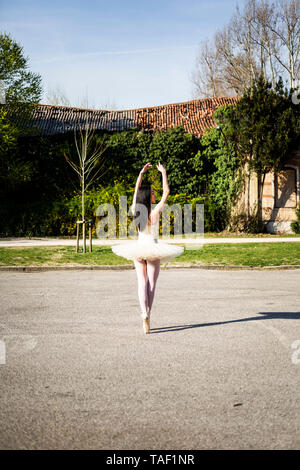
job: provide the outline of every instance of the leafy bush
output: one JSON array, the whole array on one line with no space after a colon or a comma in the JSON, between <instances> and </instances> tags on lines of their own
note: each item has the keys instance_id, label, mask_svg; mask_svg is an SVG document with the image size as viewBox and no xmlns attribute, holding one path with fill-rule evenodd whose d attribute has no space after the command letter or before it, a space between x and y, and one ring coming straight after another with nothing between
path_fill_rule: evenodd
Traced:
<instances>
[{"instance_id":1,"label":"leafy bush","mask_svg":"<svg viewBox=\"0 0 300 470\"><path fill-rule=\"evenodd\" d=\"M2 237L15 236L76 236L76 222L81 218L81 194L78 192L74 192L71 198L63 197L57 201L48 202L44 200L31 202L10 203L0 207L0 215L2 222L0 234ZM105 187L100 184L97 188L93 188L86 193L86 220L93 220L92 236L97 236L96 232L97 224L101 218L96 216L96 210L99 205L107 203L113 205L116 211L116 235L119 236L119 196L126 196L128 211L131 204L134 190L134 186L127 186L122 182L117 181L113 184ZM181 207L183 212L185 204L191 204L193 209L193 232L195 229L195 212L196 204L204 204L204 225L205 231L221 230L220 219L221 221L220 211L210 199L202 196L195 197L182 193L173 195L169 195L168 204L170 206L177 204ZM171 234L174 233L174 215L171 211L170 218L170 224ZM124 222L128 225L132 220L131 216L127 214L127 220Z\"/></svg>"},{"instance_id":2,"label":"leafy bush","mask_svg":"<svg viewBox=\"0 0 300 470\"><path fill-rule=\"evenodd\" d=\"M296 211L297 220L292 222L291 223L291 228L295 234L300 234L300 203L299 201L299 205Z\"/></svg>"},{"instance_id":3,"label":"leafy bush","mask_svg":"<svg viewBox=\"0 0 300 470\"><path fill-rule=\"evenodd\" d=\"M230 221L230 226L229 230L232 232L249 233L267 233L266 224L262 221L260 221L257 215L257 203L253 208L252 213L248 214L244 212L233 216Z\"/></svg>"}]
</instances>

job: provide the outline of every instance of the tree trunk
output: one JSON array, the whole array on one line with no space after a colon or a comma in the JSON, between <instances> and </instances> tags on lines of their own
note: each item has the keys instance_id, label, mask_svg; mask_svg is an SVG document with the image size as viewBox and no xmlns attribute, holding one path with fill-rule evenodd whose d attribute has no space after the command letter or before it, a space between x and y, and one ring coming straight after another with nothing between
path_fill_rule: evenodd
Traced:
<instances>
[{"instance_id":1,"label":"tree trunk","mask_svg":"<svg viewBox=\"0 0 300 470\"><path fill-rule=\"evenodd\" d=\"M84 174L83 172L82 187L82 226L83 244L83 250L84 254L86 252L85 241L85 211L84 196L84 192L85 188L84 183L85 185L84 178Z\"/></svg>"},{"instance_id":2,"label":"tree trunk","mask_svg":"<svg viewBox=\"0 0 300 470\"><path fill-rule=\"evenodd\" d=\"M258 193L257 208L257 214L258 222L260 223L262 220L262 196L261 177L261 172L257 172L257 189Z\"/></svg>"},{"instance_id":3,"label":"tree trunk","mask_svg":"<svg viewBox=\"0 0 300 470\"><path fill-rule=\"evenodd\" d=\"M251 175L250 171L248 168L247 175L247 186L248 184L247 193L247 215L249 218L250 214L250 189Z\"/></svg>"},{"instance_id":4,"label":"tree trunk","mask_svg":"<svg viewBox=\"0 0 300 470\"><path fill-rule=\"evenodd\" d=\"M261 223L262 223L263 219L262 208L262 204L263 190L265 178L265 173L260 171L257 172L258 196L258 203L257 212L258 222Z\"/></svg>"},{"instance_id":5,"label":"tree trunk","mask_svg":"<svg viewBox=\"0 0 300 470\"><path fill-rule=\"evenodd\" d=\"M82 182L82 221L84 221L85 217L85 211L84 196L84 179Z\"/></svg>"}]
</instances>

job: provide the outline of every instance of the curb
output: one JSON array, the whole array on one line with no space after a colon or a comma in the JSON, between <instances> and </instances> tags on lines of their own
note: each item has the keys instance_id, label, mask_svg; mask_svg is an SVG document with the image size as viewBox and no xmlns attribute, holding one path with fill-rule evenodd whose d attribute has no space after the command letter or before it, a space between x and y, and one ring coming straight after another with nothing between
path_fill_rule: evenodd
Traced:
<instances>
[{"instance_id":1,"label":"curb","mask_svg":"<svg viewBox=\"0 0 300 470\"><path fill-rule=\"evenodd\" d=\"M129 270L134 270L134 265L97 265L93 266L85 265L73 266L63 265L61 266L0 266L0 271L7 272L9 271L14 272L35 272L58 271L67 271L90 270L114 270L118 271ZM264 266L266 267L252 266L228 265L229 266L219 265L213 265L177 264L177 265L161 266L161 270L180 269L193 269L216 270L289 270L300 269L300 265Z\"/></svg>"},{"instance_id":2,"label":"curb","mask_svg":"<svg viewBox=\"0 0 300 470\"><path fill-rule=\"evenodd\" d=\"M123 270L134 269L134 266L128 265L104 265L88 266L90 265L74 266L63 265L61 266L0 266L0 271L7 271L28 272L32 272L55 271L78 270Z\"/></svg>"}]
</instances>

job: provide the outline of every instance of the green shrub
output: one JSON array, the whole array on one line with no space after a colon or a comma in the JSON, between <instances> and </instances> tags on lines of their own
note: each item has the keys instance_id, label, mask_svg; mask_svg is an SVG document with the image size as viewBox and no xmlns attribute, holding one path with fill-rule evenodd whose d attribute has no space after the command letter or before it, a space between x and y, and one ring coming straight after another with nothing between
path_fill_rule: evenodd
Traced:
<instances>
[{"instance_id":1,"label":"green shrub","mask_svg":"<svg viewBox=\"0 0 300 470\"><path fill-rule=\"evenodd\" d=\"M38 236L76 236L76 224L77 220L81 220L81 194L75 191L70 199L64 196L60 200L49 202L43 200L31 202L8 203L0 207L0 215L2 223L0 234L3 237L14 236L23 236L27 237ZM85 197L85 208L86 220L93 220L92 236L97 236L96 231L97 224L101 218L95 216L97 208L100 204L108 203L115 207L117 219L117 237L119 234L119 196L127 196L127 207L128 211L131 204L134 190L134 186L128 186L121 182L115 181L115 183L105 187L100 185L87 191ZM220 213L212 201L201 196L195 197L182 193L170 195L168 199L168 205L179 204L183 212L185 204L191 204L194 211L197 204L204 204L204 225L205 231L211 231L220 229L220 225L217 220L223 220L219 217ZM170 213L170 224L171 234L174 234L174 214ZM132 221L132 217L128 214L127 219L127 226ZM193 213L193 230L195 230L195 210ZM158 194L157 202L161 196Z\"/></svg>"},{"instance_id":2,"label":"green shrub","mask_svg":"<svg viewBox=\"0 0 300 470\"><path fill-rule=\"evenodd\" d=\"M297 220L292 222L291 223L291 228L295 234L300 234L300 201L299 203L297 211L296 209Z\"/></svg>"},{"instance_id":3,"label":"green shrub","mask_svg":"<svg viewBox=\"0 0 300 470\"><path fill-rule=\"evenodd\" d=\"M233 232L248 233L267 233L266 224L258 219L257 210L257 206L251 214L243 213L238 214L233 216L230 221L229 231Z\"/></svg>"}]
</instances>

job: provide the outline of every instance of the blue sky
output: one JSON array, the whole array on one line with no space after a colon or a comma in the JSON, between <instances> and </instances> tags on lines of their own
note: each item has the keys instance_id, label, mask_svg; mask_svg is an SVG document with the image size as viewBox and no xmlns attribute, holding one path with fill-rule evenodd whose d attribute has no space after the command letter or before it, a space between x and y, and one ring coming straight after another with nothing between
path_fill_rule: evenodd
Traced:
<instances>
[{"instance_id":1,"label":"blue sky","mask_svg":"<svg viewBox=\"0 0 300 470\"><path fill-rule=\"evenodd\" d=\"M237 4L244 5L244 0L139 0L98 0L74 1L0 0L0 31L8 33L23 46L25 55L30 58L29 64L31 69L42 76L44 93L41 102L47 103L47 95L50 90L60 88L74 106L79 105L86 98L92 107L112 107L116 109L127 109L186 101L193 98L193 88L190 78L195 62L200 42L205 39L211 38L216 30L226 24L234 12Z\"/></svg>"}]
</instances>

